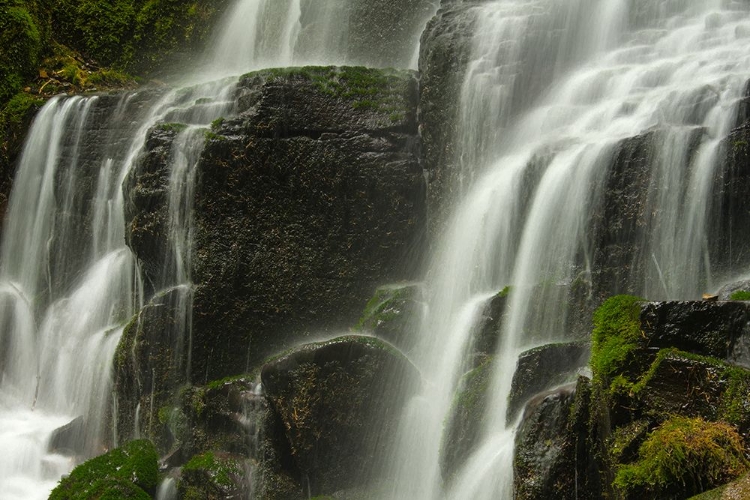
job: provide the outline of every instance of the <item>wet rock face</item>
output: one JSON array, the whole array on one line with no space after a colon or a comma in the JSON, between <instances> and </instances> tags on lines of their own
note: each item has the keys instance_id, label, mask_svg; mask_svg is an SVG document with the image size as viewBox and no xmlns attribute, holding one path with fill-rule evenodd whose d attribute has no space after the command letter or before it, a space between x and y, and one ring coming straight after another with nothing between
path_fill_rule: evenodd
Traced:
<instances>
[{"instance_id":1,"label":"wet rock face","mask_svg":"<svg viewBox=\"0 0 750 500\"><path fill-rule=\"evenodd\" d=\"M586 343L576 342L561 344L551 344L530 350L522 354L519 358L512 383L508 406L508 421L514 421L519 412L523 409L523 405L533 396L545 390L575 378L575 370L585 365L588 359L590 346Z\"/></svg>"},{"instance_id":2,"label":"wet rock face","mask_svg":"<svg viewBox=\"0 0 750 500\"><path fill-rule=\"evenodd\" d=\"M428 24L421 38L419 64L420 74L420 126L424 147L424 165L430 177L428 197L431 219L439 224L445 216L446 204L442 202L451 197L451 189L458 174L456 151L459 97L464 74L469 61L474 20L471 10L475 2L442 2L441 8Z\"/></svg>"},{"instance_id":3,"label":"wet rock face","mask_svg":"<svg viewBox=\"0 0 750 500\"><path fill-rule=\"evenodd\" d=\"M715 173L714 182L714 195L710 218L711 222L709 244L713 276L731 276L733 271L746 268L750 260L750 201L747 196L750 183L750 123L746 122L742 126L733 130L723 142L720 154L720 163Z\"/></svg>"},{"instance_id":4,"label":"wet rock face","mask_svg":"<svg viewBox=\"0 0 750 500\"><path fill-rule=\"evenodd\" d=\"M641 329L650 347L673 347L686 351L727 360L732 351L734 344L744 335L748 334L748 321L750 317L747 305L741 302L690 301L692 302L655 302L647 303L642 306L640 317Z\"/></svg>"},{"instance_id":5,"label":"wet rock face","mask_svg":"<svg viewBox=\"0 0 750 500\"><path fill-rule=\"evenodd\" d=\"M417 82L413 72L356 68L307 68L261 72L242 77L237 92L238 116L212 127L199 164L194 202L193 280L196 285L193 306L192 380L199 383L244 371L267 356L313 333L339 331L355 323L372 290L379 285L411 278L414 273L407 265L420 240L425 219L423 175L419 160L420 144L416 126ZM147 149L125 186L126 196L132 203L128 210L129 243L140 260L148 283L156 283L166 236L164 184L168 152L175 133L155 130L151 133Z\"/></svg>"},{"instance_id":6,"label":"wet rock face","mask_svg":"<svg viewBox=\"0 0 750 500\"><path fill-rule=\"evenodd\" d=\"M385 437L393 434L402 408L403 400L387 393L387 388L397 381L418 377L414 367L399 353L376 339L367 337L344 337L330 341L306 345L264 365L261 375L262 382L273 411L279 418L285 430L284 434L290 450L294 468L313 495L331 494L342 489L360 485L367 471L375 469L372 459L376 451L381 455Z\"/></svg>"},{"instance_id":7,"label":"wet rock face","mask_svg":"<svg viewBox=\"0 0 750 500\"><path fill-rule=\"evenodd\" d=\"M569 422L575 398L575 384L546 394L541 394L530 401L526 408L522 423L516 434L514 464L514 497L518 499L567 498L574 499L576 490L574 469L576 446L575 434L569 431Z\"/></svg>"}]
</instances>

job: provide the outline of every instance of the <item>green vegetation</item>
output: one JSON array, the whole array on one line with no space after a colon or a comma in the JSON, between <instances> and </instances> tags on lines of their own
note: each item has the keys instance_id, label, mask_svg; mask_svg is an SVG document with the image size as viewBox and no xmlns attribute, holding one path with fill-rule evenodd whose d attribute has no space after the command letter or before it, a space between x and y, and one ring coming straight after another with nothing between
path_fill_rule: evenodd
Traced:
<instances>
[{"instance_id":1,"label":"green vegetation","mask_svg":"<svg viewBox=\"0 0 750 500\"><path fill-rule=\"evenodd\" d=\"M640 345L642 337L640 331L639 316L640 310L639 303L643 300L635 296L619 295L606 300L595 312L593 319L594 325L591 364L595 377L602 378L609 380L616 376L624 376L627 365L631 362L635 351Z\"/></svg>"},{"instance_id":2,"label":"green vegetation","mask_svg":"<svg viewBox=\"0 0 750 500\"><path fill-rule=\"evenodd\" d=\"M172 132L176 132L178 133L186 129L188 125L181 123L163 123L158 125L158 129L163 131Z\"/></svg>"},{"instance_id":3,"label":"green vegetation","mask_svg":"<svg viewBox=\"0 0 750 500\"><path fill-rule=\"evenodd\" d=\"M220 486L226 487L230 487L234 484L233 477L240 477L243 473L243 469L241 463L235 459L229 458L221 458L209 452L194 456L183 468L182 473L188 475L198 473L207 474L212 482Z\"/></svg>"},{"instance_id":4,"label":"green vegetation","mask_svg":"<svg viewBox=\"0 0 750 500\"><path fill-rule=\"evenodd\" d=\"M32 16L24 2L18 0L9 2L8 6L0 9L0 58L0 103L4 102L21 90L25 82L36 72L43 49L43 41L37 23Z\"/></svg>"},{"instance_id":5,"label":"green vegetation","mask_svg":"<svg viewBox=\"0 0 750 500\"><path fill-rule=\"evenodd\" d=\"M499 293L498 291L497 297L501 298L508 297L512 291L512 287L510 286L505 286Z\"/></svg>"},{"instance_id":6,"label":"green vegetation","mask_svg":"<svg viewBox=\"0 0 750 500\"><path fill-rule=\"evenodd\" d=\"M68 477L63 478L50 495L50 500L84 500L93 498L102 499L118 499L122 498L145 499L152 498L149 494L155 491L158 479L157 454L153 444L147 440L138 440L87 461L75 468Z\"/></svg>"},{"instance_id":7,"label":"green vegetation","mask_svg":"<svg viewBox=\"0 0 750 500\"><path fill-rule=\"evenodd\" d=\"M741 290L733 292L730 296L730 300L737 301L750 301L750 291Z\"/></svg>"},{"instance_id":8,"label":"green vegetation","mask_svg":"<svg viewBox=\"0 0 750 500\"><path fill-rule=\"evenodd\" d=\"M675 416L653 431L639 449L637 461L620 467L616 474L614 485L625 497L643 495L648 498L684 498L717 486L734 479L746 471L750 465L744 455L744 444L742 438L732 426L724 423L710 423L698 418L689 418Z\"/></svg>"}]
</instances>

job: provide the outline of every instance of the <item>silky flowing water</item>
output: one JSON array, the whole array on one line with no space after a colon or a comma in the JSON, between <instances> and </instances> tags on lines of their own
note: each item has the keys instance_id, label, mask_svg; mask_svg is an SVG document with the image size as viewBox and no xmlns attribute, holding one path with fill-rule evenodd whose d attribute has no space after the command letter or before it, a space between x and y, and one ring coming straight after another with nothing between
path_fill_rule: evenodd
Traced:
<instances>
[{"instance_id":1,"label":"silky flowing water","mask_svg":"<svg viewBox=\"0 0 750 500\"><path fill-rule=\"evenodd\" d=\"M383 56L348 49L350 12L348 4L332 0L239 0L228 13L202 63L180 78L185 88L166 92L149 90L123 95L113 116L102 116L98 108L102 97L57 97L48 102L35 119L18 166L0 250L0 367L0 446L4 451L0 463L0 496L4 499L45 499L62 474L69 472L79 460L105 451L104 443L113 441L112 430L103 428L109 414L114 414L111 394L112 360L125 324L149 297L142 290L178 291L175 324L175 359L187 350L187 363L179 369L189 381L192 282L190 276L192 198L196 167L212 120L232 115L237 75L260 68L308 64L367 64ZM123 183L136 162L150 130L158 124L175 122L188 125L175 138L170 156L168 242L163 268L154 282L144 286L135 260L125 241ZM85 426L69 441L76 449L48 450L51 432L81 416ZM389 54L389 65L405 66L414 61L418 36L427 16L423 15L416 22L411 42L401 55ZM160 499L174 497L174 484L168 481L159 490Z\"/></svg>"},{"instance_id":2,"label":"silky flowing water","mask_svg":"<svg viewBox=\"0 0 750 500\"><path fill-rule=\"evenodd\" d=\"M592 280L592 242L587 227L621 141L648 133L656 137L648 201L649 223L636 236L640 250L632 266L643 270L621 288L653 299L694 298L715 284L707 251L707 215L720 143L735 122L737 106L750 72L750 13L746 2L725 0L501 0L477 3L470 11L476 22L471 56L460 93L457 156L461 171L450 217L431 246L426 281L429 309L421 324L412 360L422 372L421 392L406 406L394 456L384 457L388 486L384 499L485 499L512 498L512 455L516 421L507 422L507 397L518 354L528 348L567 338L568 288L575 280ZM211 120L232 114L236 75L262 67L308 64L377 64L383 54L354 53L343 3L332 0L241 0L228 15L202 65L184 78L190 87L174 91L144 91L123 95L112 117L98 114L103 96L53 98L37 115L18 166L0 250L0 448L0 496L10 499L45 498L58 479L75 465L72 455L47 451L51 431L82 415L86 430L76 443L78 459L100 453L111 438L103 424L114 403L110 396L112 359L125 323L145 302L144 289L181 289L181 350L190 346L190 213L195 170ZM169 121L188 124L173 142L169 198L170 245L163 274L146 288L125 240L122 183L138 158L150 128ZM467 354L486 303L507 285L512 287L498 348L481 442L449 482L441 478L439 459L443 430L460 377L471 367ZM414 65L418 33L413 33L411 45L392 57L393 66ZM159 498L173 498L172 481L162 485Z\"/></svg>"},{"instance_id":3,"label":"silky flowing water","mask_svg":"<svg viewBox=\"0 0 750 500\"><path fill-rule=\"evenodd\" d=\"M647 211L653 215L637 238L641 252L633 257L633 269L643 269L642 278L624 284L623 289L653 299L694 299L714 285L707 250L707 217L719 144L736 121L737 106L750 72L750 14L745 3L723 1L570 1L504 0L476 5L473 12L476 20L472 55L461 91L459 136L462 193L433 255L427 279L430 292L428 319L424 322L416 361L428 383L406 412L392 469L395 480L391 498L497 499L513 497L513 445L517 421L507 421L507 401L518 355L525 350L546 343L570 340L574 332L565 331L570 287L577 280L592 281L592 241L587 229L618 148L623 140L651 132L656 136ZM466 356L479 317L476 306L510 284L511 292L497 350L480 444L447 483L441 477L439 459L440 439L460 377L468 369Z\"/></svg>"}]
</instances>

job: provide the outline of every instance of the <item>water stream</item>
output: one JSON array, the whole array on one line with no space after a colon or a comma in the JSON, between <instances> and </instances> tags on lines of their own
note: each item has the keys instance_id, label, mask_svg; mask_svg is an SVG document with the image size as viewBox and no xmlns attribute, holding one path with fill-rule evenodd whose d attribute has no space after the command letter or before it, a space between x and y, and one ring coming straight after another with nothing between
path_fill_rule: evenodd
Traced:
<instances>
[{"instance_id":1,"label":"water stream","mask_svg":"<svg viewBox=\"0 0 750 500\"><path fill-rule=\"evenodd\" d=\"M428 311L421 324L413 361L423 373L423 390L406 407L394 456L388 458L389 498L434 499L512 498L512 454L516 422L506 422L507 397L518 354L528 348L573 337L566 329L570 285L577 279L592 286L596 265L590 228L617 150L627 139L650 134L652 162L645 213L651 214L636 236L639 250L623 289L652 299L695 298L715 284L707 249L708 208L721 140L732 127L750 70L750 6L739 0L498 0L478 3L470 11L476 20L471 56L459 97L458 156L461 173L451 215L427 259ZM103 424L111 407L111 362L125 322L148 300L143 290L181 289L180 349L190 350L190 300L191 208L194 173L211 120L232 114L236 75L262 67L316 64L414 65L419 31L437 6L430 2L413 2L418 12L402 49L391 53L361 31L369 3L328 0L240 0L233 7L199 67L182 78L190 85L178 90L141 91L120 96L57 97L48 102L36 117L19 164L0 249L0 448L0 491L5 499L45 499L57 480L83 458L100 453L111 439ZM146 287L125 239L122 183L137 160L151 128L170 121L188 125L175 137L170 155L169 206L169 244L162 273ZM490 400L480 443L450 481L442 480L439 461L442 434L460 377L471 367L470 346L486 305L506 285L513 286L494 364ZM73 442L77 450L49 450L51 432L81 416L86 430ZM159 498L173 498L173 482L163 484Z\"/></svg>"},{"instance_id":2,"label":"water stream","mask_svg":"<svg viewBox=\"0 0 750 500\"><path fill-rule=\"evenodd\" d=\"M158 294L168 290L179 290L175 328L175 359L183 359L182 352L188 351L187 362L179 371L188 381L191 321L191 216L195 170L212 120L233 114L237 75L262 68L309 64L364 64L405 67L413 62L419 33L434 9L430 3L421 2L420 15L410 17L408 43L391 53L348 32L350 26L366 23L367 2L342 2L334 0L238 0L227 14L201 64L181 77L183 88L172 90L148 90L122 95L114 108L110 96L57 97L49 101L34 120L17 170L0 251L0 395L0 444L5 452L0 460L0 496L5 499L45 499L61 475L70 471L80 460L101 453L113 438L104 424L115 403L110 398L113 356L126 322L150 299L143 292ZM131 250L125 245L123 182L137 161L150 130L158 124L178 123L188 125L175 137L169 159L168 240L163 270L145 287ZM52 432L69 422L82 422L83 427L65 441L76 449L50 449ZM173 483L164 483L159 491L160 499L174 495Z\"/></svg>"},{"instance_id":3,"label":"water stream","mask_svg":"<svg viewBox=\"0 0 750 500\"><path fill-rule=\"evenodd\" d=\"M402 446L393 458L393 498L512 499L512 457L516 422L507 420L507 398L519 353L541 344L572 339L576 333L566 330L571 283L595 281L591 221L601 206L601 192L622 141L648 133L653 133L647 226L634 236L642 251L632 257L633 273L621 289L653 299L694 299L714 285L707 249L707 216L720 141L734 125L737 106L750 72L750 12L743 2L699 1L654 2L617 0L506 0L477 4L472 54L461 92L458 154L463 188L442 237L435 246L427 279L430 292L429 313L421 328L417 362L426 381L423 392L408 406L398 441ZM459 377L468 369L466 356L478 321L477 306L508 285L512 287L497 351L480 445L446 484L441 477L438 449Z\"/></svg>"}]
</instances>

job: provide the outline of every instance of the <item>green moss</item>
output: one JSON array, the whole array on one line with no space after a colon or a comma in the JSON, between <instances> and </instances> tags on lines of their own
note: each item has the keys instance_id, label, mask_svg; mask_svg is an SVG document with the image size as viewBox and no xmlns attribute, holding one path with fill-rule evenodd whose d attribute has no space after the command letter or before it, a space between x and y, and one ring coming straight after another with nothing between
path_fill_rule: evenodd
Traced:
<instances>
[{"instance_id":1,"label":"green moss","mask_svg":"<svg viewBox=\"0 0 750 500\"><path fill-rule=\"evenodd\" d=\"M741 291L736 291L731 294L730 296L730 300L737 301L750 301L750 291L740 290Z\"/></svg>"},{"instance_id":2,"label":"green moss","mask_svg":"<svg viewBox=\"0 0 750 500\"><path fill-rule=\"evenodd\" d=\"M43 48L42 37L35 21L23 2L10 2L12 5L0 9L0 57L0 103L6 100L21 90L24 84L36 71Z\"/></svg>"},{"instance_id":3,"label":"green moss","mask_svg":"<svg viewBox=\"0 0 750 500\"><path fill-rule=\"evenodd\" d=\"M461 389L455 395L452 405L459 413L452 411L448 413L476 418L482 418L486 402L486 398L490 381L493 364L493 358L488 358L481 364L463 376L460 382Z\"/></svg>"},{"instance_id":4,"label":"green moss","mask_svg":"<svg viewBox=\"0 0 750 500\"><path fill-rule=\"evenodd\" d=\"M158 129L163 131L172 132L176 132L178 133L186 129L187 129L188 125L183 123L163 123L158 125Z\"/></svg>"},{"instance_id":5,"label":"green moss","mask_svg":"<svg viewBox=\"0 0 750 500\"><path fill-rule=\"evenodd\" d=\"M211 130L215 131L219 129L223 123L225 119L222 117L216 119L211 122Z\"/></svg>"},{"instance_id":6,"label":"green moss","mask_svg":"<svg viewBox=\"0 0 750 500\"><path fill-rule=\"evenodd\" d=\"M638 303L643 300L637 297L625 295L618 295L606 300L595 312L593 318L594 326L591 365L595 377L603 378L608 380L618 374L622 375L627 365L631 362L635 351L641 345L642 339L639 320L640 308Z\"/></svg>"},{"instance_id":7,"label":"green moss","mask_svg":"<svg viewBox=\"0 0 750 500\"><path fill-rule=\"evenodd\" d=\"M243 473L243 469L240 462L231 458L220 458L216 456L211 452L207 452L202 454L194 456L182 469L183 474L190 474L195 472L207 474L213 482L222 487L231 487L234 483L232 477L240 477Z\"/></svg>"},{"instance_id":8,"label":"green moss","mask_svg":"<svg viewBox=\"0 0 750 500\"><path fill-rule=\"evenodd\" d=\"M614 486L624 497L644 496L648 498L685 498L730 481L745 472L750 465L744 455L744 444L742 438L732 426L724 423L710 423L698 418L688 418L675 416L653 431L639 449L637 462L620 467L615 476Z\"/></svg>"},{"instance_id":9,"label":"green moss","mask_svg":"<svg viewBox=\"0 0 750 500\"><path fill-rule=\"evenodd\" d=\"M499 293L498 291L497 297L500 298L508 297L510 295L512 288L511 286L505 286Z\"/></svg>"},{"instance_id":10,"label":"green moss","mask_svg":"<svg viewBox=\"0 0 750 500\"><path fill-rule=\"evenodd\" d=\"M153 444L146 440L138 440L87 461L75 468L68 477L63 478L50 495L50 500L80 500L96 498L151 498L147 493L155 491L158 479L157 454Z\"/></svg>"},{"instance_id":11,"label":"green moss","mask_svg":"<svg viewBox=\"0 0 750 500\"><path fill-rule=\"evenodd\" d=\"M381 323L395 320L401 314L402 302L410 298L413 292L411 287L407 286L385 286L377 289L370 300L366 304L362 314L354 330L359 331L372 330Z\"/></svg>"}]
</instances>

